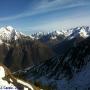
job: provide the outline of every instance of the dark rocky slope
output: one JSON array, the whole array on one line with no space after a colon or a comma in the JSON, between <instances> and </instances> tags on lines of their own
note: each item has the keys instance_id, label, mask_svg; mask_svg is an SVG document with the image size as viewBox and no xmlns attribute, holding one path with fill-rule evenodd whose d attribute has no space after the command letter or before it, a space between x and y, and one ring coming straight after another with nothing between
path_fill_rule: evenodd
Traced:
<instances>
[{"instance_id":1,"label":"dark rocky slope","mask_svg":"<svg viewBox=\"0 0 90 90\"><path fill-rule=\"evenodd\" d=\"M43 44L35 40L36 41L31 40L27 38L21 38L23 39L19 39L15 41L9 42L11 43L6 44L6 42L0 45L0 63L2 63L12 70L17 71L15 70L21 69L35 65L37 65L41 63L42 62L43 62L51 57L52 57L53 54L52 50Z\"/></svg>"},{"instance_id":2,"label":"dark rocky slope","mask_svg":"<svg viewBox=\"0 0 90 90\"><path fill-rule=\"evenodd\" d=\"M77 82L77 84L74 88L74 86L72 86L68 87L68 86L70 82L70 85L73 83L71 82L76 83L74 82L76 79L77 81L77 78L75 78L75 75L79 75L77 74L81 73L85 72L85 70L87 70L82 68L87 68L87 66L90 62L90 37L89 37L85 39L84 39L79 42L78 42L75 44L70 48L63 54L50 59L43 63L39 65L32 67L31 69L25 70L22 72L21 73L25 79L26 78L28 80L30 80L41 83L41 82L44 83L45 86L45 82L49 83L46 85L52 85L53 87L53 82L56 86L54 87L59 87L58 89L54 88L53 90L60 90L59 88L61 87L56 83L61 83L63 79L64 81L65 79L64 83L67 82L68 82L67 84L66 86L63 86L64 87L69 88L69 89L70 90L77 89L79 87L79 85L81 85L80 87L81 88L80 90L84 90L83 89L84 86L85 88L84 82L85 84L84 80L83 82L78 81L80 80L79 78L81 77L80 75L82 74L80 74ZM89 83L90 83L88 80L87 83L89 88ZM68 89L64 89L62 88L62 90L68 90ZM73 77L74 79L74 81L73 80L72 82ZM86 71L88 74L89 72ZM82 86L83 86L82 88L81 86ZM76 89L75 87L76 87L77 87ZM20 75L20 72L19 73ZM81 83L78 83L79 82Z\"/></svg>"}]
</instances>

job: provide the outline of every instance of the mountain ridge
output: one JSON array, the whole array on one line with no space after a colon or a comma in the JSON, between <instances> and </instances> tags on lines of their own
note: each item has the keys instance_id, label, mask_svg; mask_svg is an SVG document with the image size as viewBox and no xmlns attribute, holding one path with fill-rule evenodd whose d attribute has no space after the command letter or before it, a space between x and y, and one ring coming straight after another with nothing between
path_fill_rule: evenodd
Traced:
<instances>
[{"instance_id":1,"label":"mountain ridge","mask_svg":"<svg viewBox=\"0 0 90 90\"><path fill-rule=\"evenodd\" d=\"M5 27L1 27L0 30L0 38L3 39L10 40L14 40L12 39L16 40L20 38L22 36L26 37L27 36L31 38L32 39L39 39L43 37L44 36L48 36L49 34L50 38L51 39L55 39L58 37L56 36L63 35L67 38L68 37L70 38L68 39L73 38L74 38L79 35L80 36L84 38L89 36L87 35L90 35L90 31L89 26L85 26L77 27L65 30L64 29L62 30L57 30L50 32L46 33L42 32L34 33L36 34L26 35L21 32L17 32L16 29L15 29L11 26L7 26Z\"/></svg>"}]
</instances>

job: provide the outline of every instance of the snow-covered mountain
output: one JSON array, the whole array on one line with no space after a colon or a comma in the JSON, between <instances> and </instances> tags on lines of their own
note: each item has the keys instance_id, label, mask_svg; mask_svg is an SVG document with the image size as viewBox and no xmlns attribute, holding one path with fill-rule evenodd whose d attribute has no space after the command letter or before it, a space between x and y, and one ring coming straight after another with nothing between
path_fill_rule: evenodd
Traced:
<instances>
[{"instance_id":1,"label":"snow-covered mountain","mask_svg":"<svg viewBox=\"0 0 90 90\"><path fill-rule=\"evenodd\" d=\"M15 29L11 26L8 26L0 28L0 39L1 39L0 42L1 42L1 40L2 40L7 41L17 40L18 39L22 37L23 35L23 37L27 37L27 36L34 40L34 39L38 39L36 40L43 38L47 38L48 36L49 40L51 40L49 39L53 40L58 38L58 36L62 36L62 35L66 37L67 38L68 37L70 39L78 37L82 37L85 38L89 36L90 36L90 30L88 26L86 26L78 27L66 30L58 30L46 33L42 32L34 33L36 34L26 35L21 32L17 32L16 29Z\"/></svg>"},{"instance_id":2,"label":"snow-covered mountain","mask_svg":"<svg viewBox=\"0 0 90 90\"><path fill-rule=\"evenodd\" d=\"M44 37L47 37L45 38L49 37L49 39L57 39L57 36L61 35L65 35L64 34L62 31L56 30L57 31L47 32L49 33L39 32L31 35L36 39L40 39Z\"/></svg>"},{"instance_id":3,"label":"snow-covered mountain","mask_svg":"<svg viewBox=\"0 0 90 90\"><path fill-rule=\"evenodd\" d=\"M87 26L81 26L83 27L78 27L68 30L67 31L69 39L81 37L84 38L88 38L86 37L90 36L90 28Z\"/></svg>"},{"instance_id":4,"label":"snow-covered mountain","mask_svg":"<svg viewBox=\"0 0 90 90\"><path fill-rule=\"evenodd\" d=\"M31 80L34 82L38 82L42 85L40 86L47 85L54 88L52 89L55 90L72 90L76 89L83 90L88 90L84 88L86 88L90 87L90 80L89 76L90 76L89 72L90 58L90 30L88 26L86 26L78 27L66 30L58 31L54 31L47 34L40 32L39 33L28 36L25 35L21 33L15 32L17 31L10 26L9 26L5 28L1 28L0 33L0 42L2 43L7 41L9 42L14 40L15 41L19 40L20 38L18 46L16 43L15 43L11 45L10 50L7 50L5 46L1 46L0 51L0 57L1 61L11 69L14 67L14 69L18 67L22 70L19 71L15 73L19 75L19 74L24 76L27 80ZM51 45L54 40L55 46L54 44L54 46L55 50L59 51L58 55L56 54L52 55L51 52L53 52L53 51L50 46L49 50L45 45L41 44L42 41L47 42L47 41L51 43ZM24 69L26 67L23 71L21 67L22 65ZM55 42L57 42L57 38L58 39L58 43L56 43ZM32 40L29 39L33 38L32 39ZM85 78L82 77L86 76L85 77ZM4 53L5 55L2 54ZM45 59L47 60L42 60ZM17 63L18 61L18 65ZM88 76L88 80L87 78Z\"/></svg>"},{"instance_id":5,"label":"snow-covered mountain","mask_svg":"<svg viewBox=\"0 0 90 90\"><path fill-rule=\"evenodd\" d=\"M62 29L64 30L58 30L46 33L42 32L39 32L31 35L36 39L39 39L43 37L44 36L49 36L50 39L57 39L58 36L63 35L66 37L69 37L69 39L76 38L78 36L85 38L89 36L90 36L90 30L88 26L80 26L82 27L77 27L70 29L66 30Z\"/></svg>"},{"instance_id":6,"label":"snow-covered mountain","mask_svg":"<svg viewBox=\"0 0 90 90\"><path fill-rule=\"evenodd\" d=\"M48 59L53 56L53 52L52 49L51 49L47 46L37 40L34 40L30 35L28 36L20 32L17 32L13 27L9 26L5 27L2 27L0 30L0 63L2 63L8 67L10 69L14 71L15 71L21 68L25 68L29 66L32 66L34 64L39 64L40 62L44 62L43 61Z\"/></svg>"},{"instance_id":7,"label":"snow-covered mountain","mask_svg":"<svg viewBox=\"0 0 90 90\"><path fill-rule=\"evenodd\" d=\"M8 26L0 28L0 42L2 43L4 41L9 42L13 42L11 41L17 40L23 37L27 37L27 35L26 35L21 32L17 32L16 29L15 29L11 26ZM29 36L32 40L34 38L31 36Z\"/></svg>"},{"instance_id":8,"label":"snow-covered mountain","mask_svg":"<svg viewBox=\"0 0 90 90\"><path fill-rule=\"evenodd\" d=\"M19 36L20 38L20 34L16 32L16 31L13 27L9 26L5 27L2 27L0 30L0 39L8 41L10 41L18 39Z\"/></svg>"}]
</instances>

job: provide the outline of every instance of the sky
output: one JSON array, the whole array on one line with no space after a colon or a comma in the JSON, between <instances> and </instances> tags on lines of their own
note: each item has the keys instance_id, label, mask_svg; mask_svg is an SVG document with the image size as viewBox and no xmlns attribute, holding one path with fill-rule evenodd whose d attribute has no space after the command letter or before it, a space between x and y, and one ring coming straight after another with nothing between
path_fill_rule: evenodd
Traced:
<instances>
[{"instance_id":1,"label":"sky","mask_svg":"<svg viewBox=\"0 0 90 90\"><path fill-rule=\"evenodd\" d=\"M27 34L38 32L46 32L56 30L63 30L69 28L75 27L77 26L81 26L85 25L90 26L90 0L0 0L0 27L5 26L12 26L18 31L23 32Z\"/></svg>"}]
</instances>

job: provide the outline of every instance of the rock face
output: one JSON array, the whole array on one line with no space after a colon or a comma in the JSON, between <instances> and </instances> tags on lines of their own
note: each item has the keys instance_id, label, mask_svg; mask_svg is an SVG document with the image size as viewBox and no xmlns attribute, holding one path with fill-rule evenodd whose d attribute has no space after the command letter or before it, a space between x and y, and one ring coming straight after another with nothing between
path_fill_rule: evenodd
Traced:
<instances>
[{"instance_id":1,"label":"rock face","mask_svg":"<svg viewBox=\"0 0 90 90\"><path fill-rule=\"evenodd\" d=\"M88 90L88 89L90 86L90 37L83 39L79 38L77 38L82 40L78 40L80 41L78 43L76 38L75 40L75 44L72 44L63 54L59 54L59 55L52 58L39 65L33 67L29 69L24 70L23 77L24 75L26 79L29 80L29 79L35 82L39 82L42 86L44 85L48 85L50 88L50 85L53 89L51 90ZM74 40L73 38L72 40Z\"/></svg>"},{"instance_id":2,"label":"rock face","mask_svg":"<svg viewBox=\"0 0 90 90\"><path fill-rule=\"evenodd\" d=\"M30 66L39 64L44 61L50 58L51 56L52 58L53 52L53 51L47 46L36 40L34 40L29 36L27 36L21 33L17 32L16 31L13 27L9 26L5 27L4 27L0 29L0 63L2 63L12 70L16 71L16 70L28 67Z\"/></svg>"},{"instance_id":3,"label":"rock face","mask_svg":"<svg viewBox=\"0 0 90 90\"><path fill-rule=\"evenodd\" d=\"M2 56L3 54L3 52L7 53L5 55L4 53L5 56L2 61L2 63L3 63L12 70L16 70L28 67L28 66L37 65L46 60L50 58L53 54L53 52L46 46L42 44L37 42L36 44L36 42L32 42L28 40L25 40L25 42L23 41L21 41L21 44L15 45L17 44L12 45L14 44L10 45L7 49L7 46L2 45L3 49L2 47L3 50L2 51ZM4 49L5 51L3 51Z\"/></svg>"},{"instance_id":4,"label":"rock face","mask_svg":"<svg viewBox=\"0 0 90 90\"><path fill-rule=\"evenodd\" d=\"M90 56L90 37L86 39L78 43L76 43L78 44L74 46L74 45L70 48L63 54L56 57L50 59L38 66L32 67L35 69L31 69L31 72L37 73L35 72L39 73L39 76L38 77L45 75L47 77L58 79L61 79L62 77L71 78L73 77L73 74L80 71L84 65L85 65L90 61L89 58L90 60L89 54Z\"/></svg>"}]
</instances>

